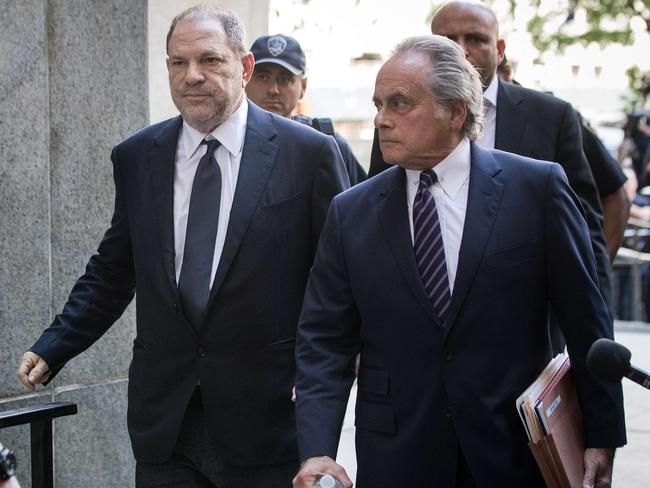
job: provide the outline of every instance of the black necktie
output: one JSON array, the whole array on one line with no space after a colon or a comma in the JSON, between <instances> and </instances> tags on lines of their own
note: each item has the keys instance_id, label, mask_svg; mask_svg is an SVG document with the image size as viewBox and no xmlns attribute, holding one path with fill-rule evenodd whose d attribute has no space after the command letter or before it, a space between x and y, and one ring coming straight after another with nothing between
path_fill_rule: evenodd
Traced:
<instances>
[{"instance_id":1,"label":"black necktie","mask_svg":"<svg viewBox=\"0 0 650 488\"><path fill-rule=\"evenodd\" d=\"M201 327L206 311L210 287L210 281L219 216L221 192L221 171L213 154L220 143L217 139L201 142L207 145L207 151L200 161L194 178L190 200L182 265L178 286L185 316L191 325L198 331Z\"/></svg>"}]
</instances>

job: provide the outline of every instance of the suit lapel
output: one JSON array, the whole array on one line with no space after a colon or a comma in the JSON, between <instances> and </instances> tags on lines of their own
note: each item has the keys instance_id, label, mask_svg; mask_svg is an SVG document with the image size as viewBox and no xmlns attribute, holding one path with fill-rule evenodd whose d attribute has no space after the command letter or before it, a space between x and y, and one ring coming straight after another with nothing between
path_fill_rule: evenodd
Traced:
<instances>
[{"instance_id":1,"label":"suit lapel","mask_svg":"<svg viewBox=\"0 0 650 488\"><path fill-rule=\"evenodd\" d=\"M401 168L395 167L386 171L390 173L385 186L380 193L380 202L377 208L377 212L381 227L394 258L405 280L420 303L435 322L440 323L439 319L435 313L424 288L416 262L410 233L406 191L406 180L405 171Z\"/></svg>"},{"instance_id":2,"label":"suit lapel","mask_svg":"<svg viewBox=\"0 0 650 488\"><path fill-rule=\"evenodd\" d=\"M157 223L163 268L169 285L176 299L180 300L176 284L175 271L175 255L173 217L173 190L174 164L179 132L182 125L182 118L178 116L167 123L154 138L152 147L149 153L150 182L154 201L155 218Z\"/></svg>"},{"instance_id":3,"label":"suit lapel","mask_svg":"<svg viewBox=\"0 0 650 488\"><path fill-rule=\"evenodd\" d=\"M514 90L507 84L500 81L497 96L497 108L495 142L495 148L501 150L509 152L517 153L521 144L521 139L526 123L528 112L527 108L523 104L523 98L519 92Z\"/></svg>"},{"instance_id":4,"label":"suit lapel","mask_svg":"<svg viewBox=\"0 0 650 488\"><path fill-rule=\"evenodd\" d=\"M448 326L445 330L446 337L457 316L483 257L486 245L490 236L497 213L503 188L503 184L494 177L501 171L499 163L490 152L482 149L477 144L471 143L471 167L466 214L459 254L458 265L448 318Z\"/></svg>"},{"instance_id":5,"label":"suit lapel","mask_svg":"<svg viewBox=\"0 0 650 488\"><path fill-rule=\"evenodd\" d=\"M233 203L230 215L224 246L210 293L210 300L213 300L222 285L235 257L248 228L252 217L259 204L260 199L267 185L278 155L279 147L273 140L276 135L270 116L249 101L248 106L248 118L244 145Z\"/></svg>"}]
</instances>

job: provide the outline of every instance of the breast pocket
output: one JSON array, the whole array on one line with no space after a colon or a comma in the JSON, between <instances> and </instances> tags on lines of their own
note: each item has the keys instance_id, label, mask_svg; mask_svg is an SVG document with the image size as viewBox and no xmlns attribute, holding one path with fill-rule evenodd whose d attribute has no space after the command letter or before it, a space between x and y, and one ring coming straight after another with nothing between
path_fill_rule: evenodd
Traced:
<instances>
[{"instance_id":1,"label":"breast pocket","mask_svg":"<svg viewBox=\"0 0 650 488\"><path fill-rule=\"evenodd\" d=\"M273 201L263 201L260 205L260 212L264 215L272 215L279 212L282 213L282 212L296 208L300 208L303 192L301 191L289 196L280 197L272 200Z\"/></svg>"},{"instance_id":2,"label":"breast pocket","mask_svg":"<svg viewBox=\"0 0 650 488\"><path fill-rule=\"evenodd\" d=\"M267 347L272 350L292 349L295 348L295 344L296 340L294 336L289 338L283 339L270 343Z\"/></svg>"},{"instance_id":3,"label":"breast pocket","mask_svg":"<svg viewBox=\"0 0 650 488\"><path fill-rule=\"evenodd\" d=\"M487 265L493 268L505 268L519 265L532 260L539 259L542 255L542 247L538 241L535 240L509 246L493 251L486 255L485 260Z\"/></svg>"},{"instance_id":4,"label":"breast pocket","mask_svg":"<svg viewBox=\"0 0 650 488\"><path fill-rule=\"evenodd\" d=\"M302 191L298 193L269 202L264 202L259 206L258 215L260 220L264 226L273 231L281 230L291 228L299 220L301 215L307 213Z\"/></svg>"}]
</instances>

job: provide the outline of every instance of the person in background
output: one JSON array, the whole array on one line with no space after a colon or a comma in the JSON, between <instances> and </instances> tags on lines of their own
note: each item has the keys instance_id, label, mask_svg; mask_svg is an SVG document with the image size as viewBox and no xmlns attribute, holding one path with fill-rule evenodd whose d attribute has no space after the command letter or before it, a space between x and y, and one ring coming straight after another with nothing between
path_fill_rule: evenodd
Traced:
<instances>
[{"instance_id":1,"label":"person in background","mask_svg":"<svg viewBox=\"0 0 650 488\"><path fill-rule=\"evenodd\" d=\"M610 487L615 448L626 443L621 384L604 384L586 372L585 357L594 340L613 337L609 314L598 289L594 255L580 205L558 164L482 148L476 143L483 121L481 80L459 46L443 36L423 36L404 40L377 74L374 99L381 151L394 166L333 199L307 286L296 343L297 430L302 468L294 480L294 488L310 488L317 477L329 472L350 488L351 481L335 461L340 431L353 378L355 356L362 350L355 414L358 488L425 487L450 488L487 486L540 488L546 486L527 444L527 437L515 407L515 400L546 366L552 352L547 327L548 307L553 307L568 343L572 371L582 411L586 441L584 486Z\"/></svg>"},{"instance_id":2,"label":"person in background","mask_svg":"<svg viewBox=\"0 0 650 488\"><path fill-rule=\"evenodd\" d=\"M513 68L506 55L504 51L502 62L501 60L497 68L497 73L499 77L502 81L506 83L510 83L521 86L514 78Z\"/></svg>"},{"instance_id":3,"label":"person in background","mask_svg":"<svg viewBox=\"0 0 650 488\"><path fill-rule=\"evenodd\" d=\"M320 125L313 124L323 119L312 119L302 114L295 113L299 101L303 99L307 87L306 60L304 52L296 39L287 35L278 34L270 36L260 36L251 47L251 51L255 59L255 66L252 78L246 87L246 92L249 98L260 107L284 117L291 117L300 122L318 129ZM348 142L338 133L334 132L329 119L325 119L332 132L324 131L335 138L346 166L350 179L350 184L354 185L365 180L367 176L365 171L354 155Z\"/></svg>"},{"instance_id":4,"label":"person in background","mask_svg":"<svg viewBox=\"0 0 650 488\"><path fill-rule=\"evenodd\" d=\"M111 224L84 274L74 286L63 309L19 363L18 377L29 390L56 374L69 360L89 347L109 329L135 296L137 304L136 330L128 387L128 426L136 463L136 487L143 488L162 486L247 488L255 486L285 488L299 467L291 392L295 376L294 345L300 308L317 243L332 197L350 186L335 140L311 129L265 111L247 101L244 88L253 73L254 59L246 46L244 26L234 14L205 4L187 9L173 19L167 38L167 62L171 95L181 115L144 129L116 146L112 154L115 177L115 209Z\"/></svg>"},{"instance_id":5,"label":"person in background","mask_svg":"<svg viewBox=\"0 0 650 488\"><path fill-rule=\"evenodd\" d=\"M650 146L650 125L648 113L642 112L629 114L624 127L624 140L619 149L619 160L622 161L624 157L630 157L640 186L642 188L650 184Z\"/></svg>"},{"instance_id":6,"label":"person in background","mask_svg":"<svg viewBox=\"0 0 650 488\"><path fill-rule=\"evenodd\" d=\"M627 179L618 161L611 156L590 124L578 113L581 131L583 149L593 175L594 181L597 187L603 212L603 235L611 264L613 263L624 236L627 220L630 214L630 200L624 185ZM504 52L502 63L498 65L497 74L504 83L510 83L521 86L514 78L511 66Z\"/></svg>"},{"instance_id":7,"label":"person in background","mask_svg":"<svg viewBox=\"0 0 650 488\"><path fill-rule=\"evenodd\" d=\"M625 185L627 178L619 162L607 150L591 125L578 113L581 129L583 145L583 150L588 161L596 184L598 189L603 210L603 233L611 264L613 262L622 243L630 212L631 204Z\"/></svg>"}]
</instances>

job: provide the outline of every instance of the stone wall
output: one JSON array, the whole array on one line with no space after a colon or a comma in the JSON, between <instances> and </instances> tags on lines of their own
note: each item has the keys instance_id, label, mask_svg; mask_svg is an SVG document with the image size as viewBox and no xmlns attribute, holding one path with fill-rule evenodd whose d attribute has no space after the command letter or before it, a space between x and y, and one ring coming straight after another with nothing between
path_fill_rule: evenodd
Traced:
<instances>
[{"instance_id":1,"label":"stone wall","mask_svg":"<svg viewBox=\"0 0 650 488\"><path fill-rule=\"evenodd\" d=\"M0 411L52 401L75 401L80 414L55 420L54 434L55 480L56 487L91 487L132 486L134 463L126 429L126 377L134 328L132 307L96 345L68 364L52 384L31 394L16 380L15 370L22 355L61 308L74 281L80 275L110 221L113 204L113 185L110 152L113 145L148 123L147 0L3 0L0 19L0 157ZM30 487L29 429L25 426L0 430L0 441L17 451L22 487Z\"/></svg>"}]
</instances>

